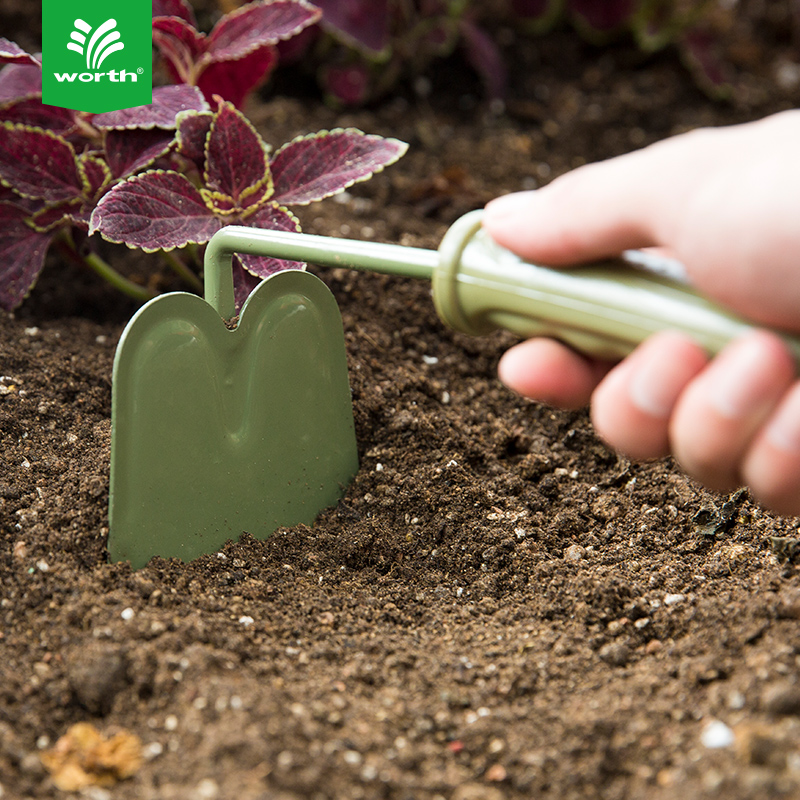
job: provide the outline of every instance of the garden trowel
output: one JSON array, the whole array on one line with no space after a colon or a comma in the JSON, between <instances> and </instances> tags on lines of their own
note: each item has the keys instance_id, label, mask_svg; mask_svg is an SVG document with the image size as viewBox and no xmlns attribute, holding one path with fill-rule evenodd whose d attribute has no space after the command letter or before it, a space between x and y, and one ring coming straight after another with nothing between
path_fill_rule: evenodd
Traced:
<instances>
[{"instance_id":1,"label":"garden trowel","mask_svg":"<svg viewBox=\"0 0 800 800\"><path fill-rule=\"evenodd\" d=\"M236 327L225 325L234 314L231 252L253 253L250 243L229 236L208 246L205 269L206 299L187 293L168 294L151 300L134 315L121 337L114 360L108 550L112 561L127 560L137 569L155 555L188 559L218 550L229 539L237 539L244 531L262 539L278 527L312 522L321 510L335 503L358 469L358 462L341 317L331 291L314 275L296 269L280 272L262 282L246 301Z\"/></svg>"},{"instance_id":2,"label":"garden trowel","mask_svg":"<svg viewBox=\"0 0 800 800\"><path fill-rule=\"evenodd\" d=\"M228 330L222 320L233 315L231 254L237 252L432 280L434 305L441 319L455 330L480 336L502 327L522 336L553 336L588 354L609 360L624 357L649 335L663 329L682 330L713 354L753 325L708 301L680 279L678 263L633 250L622 258L559 271L524 261L495 243L481 228L482 211L463 216L448 230L437 251L411 247L227 225L212 238L205 253L206 301L189 294L172 294L151 301L136 314L123 335L116 355L112 409L112 446L109 550L113 559L128 559L137 567L154 554L189 558L212 550L244 531L263 537L279 526L311 521L323 508L335 502L357 468L341 323L334 299L321 282L306 272L286 271L265 280L246 302L237 329ZM779 332L800 364L800 339Z\"/></svg>"}]
</instances>

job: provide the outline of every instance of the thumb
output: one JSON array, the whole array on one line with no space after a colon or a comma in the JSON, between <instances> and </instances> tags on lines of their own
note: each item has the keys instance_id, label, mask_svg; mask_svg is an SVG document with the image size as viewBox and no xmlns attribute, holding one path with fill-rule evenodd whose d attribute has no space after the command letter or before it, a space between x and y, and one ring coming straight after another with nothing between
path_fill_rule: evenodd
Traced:
<instances>
[{"instance_id":1,"label":"thumb","mask_svg":"<svg viewBox=\"0 0 800 800\"><path fill-rule=\"evenodd\" d=\"M528 260L553 265L565 265L619 254L623 250L660 244L652 223L664 210L654 186L652 157L646 164L640 156L643 151L578 168L558 178L541 189L502 196L486 205L483 226L495 241Z\"/></svg>"}]
</instances>

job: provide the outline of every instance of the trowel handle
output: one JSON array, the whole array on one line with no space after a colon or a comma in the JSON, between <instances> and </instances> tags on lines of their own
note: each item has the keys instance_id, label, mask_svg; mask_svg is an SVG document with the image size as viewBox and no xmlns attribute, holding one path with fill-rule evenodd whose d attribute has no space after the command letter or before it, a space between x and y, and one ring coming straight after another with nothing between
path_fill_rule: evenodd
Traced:
<instances>
[{"instance_id":1,"label":"trowel handle","mask_svg":"<svg viewBox=\"0 0 800 800\"><path fill-rule=\"evenodd\" d=\"M481 227L482 211L473 211L461 218L448 230L439 248L439 263L433 274L434 301L440 318L453 329L478 336L502 327L524 337L548 336L560 339L588 355L612 359L624 357L649 335L663 329L682 330L713 355L732 339L752 329L754 325L707 300L686 285L620 259L564 270L538 266L524 261L493 241ZM785 340L800 365L800 339L778 331Z\"/></svg>"}]
</instances>

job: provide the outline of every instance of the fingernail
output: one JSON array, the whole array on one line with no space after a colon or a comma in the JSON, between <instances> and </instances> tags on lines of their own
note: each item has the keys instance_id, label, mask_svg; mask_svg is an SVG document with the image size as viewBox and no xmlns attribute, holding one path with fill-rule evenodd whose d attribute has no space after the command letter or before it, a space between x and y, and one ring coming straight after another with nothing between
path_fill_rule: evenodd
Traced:
<instances>
[{"instance_id":1,"label":"fingernail","mask_svg":"<svg viewBox=\"0 0 800 800\"><path fill-rule=\"evenodd\" d=\"M484 213L484 222L494 228L502 227L506 225L518 224L521 217L528 217L533 211L538 200L536 190L517 192L501 196L491 201L486 205Z\"/></svg>"},{"instance_id":2,"label":"fingernail","mask_svg":"<svg viewBox=\"0 0 800 800\"><path fill-rule=\"evenodd\" d=\"M789 393L782 403L775 415L766 428L766 439L777 448L791 454L800 454L800 384L797 384Z\"/></svg>"},{"instance_id":3,"label":"fingernail","mask_svg":"<svg viewBox=\"0 0 800 800\"><path fill-rule=\"evenodd\" d=\"M720 354L709 370L708 377L710 388L710 402L719 414L729 419L741 419L758 411L764 402L764 388L760 377L767 358L762 340L751 336L746 336L733 344Z\"/></svg>"},{"instance_id":4,"label":"fingernail","mask_svg":"<svg viewBox=\"0 0 800 800\"><path fill-rule=\"evenodd\" d=\"M672 373L665 370L661 362L650 359L637 364L630 379L628 392L631 402L641 411L650 416L660 419L668 419L683 387L682 383L675 381Z\"/></svg>"}]
</instances>

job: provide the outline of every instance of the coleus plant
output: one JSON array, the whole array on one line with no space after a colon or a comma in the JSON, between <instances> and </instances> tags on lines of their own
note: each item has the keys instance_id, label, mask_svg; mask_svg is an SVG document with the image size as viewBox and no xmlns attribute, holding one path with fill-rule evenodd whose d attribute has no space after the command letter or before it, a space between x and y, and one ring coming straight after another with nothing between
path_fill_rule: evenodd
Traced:
<instances>
[{"instance_id":1,"label":"coleus plant","mask_svg":"<svg viewBox=\"0 0 800 800\"><path fill-rule=\"evenodd\" d=\"M118 288L139 300L147 300L155 291L126 279L99 256L94 233L149 251L157 251L192 288L203 290L198 276L174 250L185 245L204 243L221 225L234 223L298 229L297 219L284 205L310 203L366 178L401 156L407 145L351 129L309 135L285 146L269 160L269 149L247 120L234 109L274 65L275 46L317 19L319 12L303 0L260 0L220 20L208 38L198 32L187 0L153 0L154 22L176 34L165 48L176 58L169 60L180 85L154 88L152 105L95 115L41 104L41 58L0 37L0 110L0 307L10 311L18 306L36 282L50 246L56 247L68 258L91 268ZM243 259L237 263L237 299L240 303L260 278L279 268L303 265ZM154 187L151 224L138 232L124 228L135 217L135 192ZM183 202L192 213L169 219ZM147 169L142 184L132 180ZM95 215L99 204L113 192L112 196ZM203 93L214 93L209 103Z\"/></svg>"},{"instance_id":2,"label":"coleus plant","mask_svg":"<svg viewBox=\"0 0 800 800\"><path fill-rule=\"evenodd\" d=\"M600 42L606 41L609 35L625 31L632 32L642 47L649 50L656 49L673 41L685 30L695 24L711 6L713 0L701 0L695 3L684 0L582 0L510 0L511 9L517 21L526 23L529 29L537 33L546 32L562 19L567 19L580 31L590 39Z\"/></svg>"},{"instance_id":3,"label":"coleus plant","mask_svg":"<svg viewBox=\"0 0 800 800\"><path fill-rule=\"evenodd\" d=\"M569 21L578 32L589 41L602 45L619 34L630 33L644 52L652 52L674 44L702 88L712 95L724 95L729 89L727 73L715 50L716 41L706 23L711 13L718 4L711 0L509 0L512 18L522 29L534 34L543 34L562 21Z\"/></svg>"},{"instance_id":4,"label":"coleus plant","mask_svg":"<svg viewBox=\"0 0 800 800\"><path fill-rule=\"evenodd\" d=\"M275 0L252 2L225 14L207 35L199 30L194 12L187 0L153 0L153 41L173 81L199 87L208 101L217 95L241 107L246 97L269 77L278 61L277 44L288 40L319 20L320 11L305 0Z\"/></svg>"},{"instance_id":5,"label":"coleus plant","mask_svg":"<svg viewBox=\"0 0 800 800\"><path fill-rule=\"evenodd\" d=\"M301 136L279 148L274 154L245 116L228 101L221 101L213 112L188 111L177 114L176 168L152 169L118 183L101 198L91 217L89 233L99 232L105 239L148 251L165 251L206 243L216 231L229 223L299 232L299 220L286 206L303 205L328 197L376 173L399 158L408 147L398 140L365 134L355 129L340 129ZM289 268L303 268L303 264L271 258L241 255L234 260L234 290L238 309L258 282L276 271Z\"/></svg>"},{"instance_id":6,"label":"coleus plant","mask_svg":"<svg viewBox=\"0 0 800 800\"><path fill-rule=\"evenodd\" d=\"M433 60L448 56L459 46L482 81L489 97L499 97L503 93L506 75L505 67L498 46L478 22L479 4L464 0L314 0L322 13L320 24L292 42L285 54L320 64L319 77L324 90L332 100L347 105L359 105L385 94L402 78L421 74ZM298 43L305 46L305 51L298 51ZM313 32L318 36L314 43Z\"/></svg>"},{"instance_id":7,"label":"coleus plant","mask_svg":"<svg viewBox=\"0 0 800 800\"><path fill-rule=\"evenodd\" d=\"M501 0L491 6L474 0L315 0L323 15L319 25L308 29L290 44L294 54L300 41L308 47L312 33L326 32L328 38L304 54L305 60L317 63L323 88L332 98L347 105L360 105L390 90L401 77L420 75L435 58L448 56L459 46L481 79L490 98L503 97L506 71L500 49L489 31L504 3L508 20L522 31L538 36L567 21L587 40L601 45L621 34L631 34L641 49L648 53L674 44L704 89L715 95L726 93L728 76L715 52L715 39L704 23L716 0L516 0Z\"/></svg>"},{"instance_id":8,"label":"coleus plant","mask_svg":"<svg viewBox=\"0 0 800 800\"><path fill-rule=\"evenodd\" d=\"M209 107L198 89L190 86L170 86L154 89L152 104L135 109L94 115L41 104L41 61L26 53L13 43L0 39L0 62L8 62L0 73L0 306L8 311L19 305L39 277L49 246L56 245L66 257L91 267L117 287L140 300L148 299L152 292L125 279L86 245L90 216L99 198L115 183L168 155L175 137L174 120L179 111L191 109L204 112Z\"/></svg>"}]
</instances>

